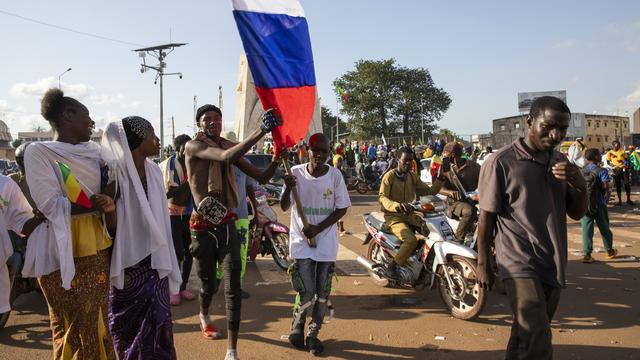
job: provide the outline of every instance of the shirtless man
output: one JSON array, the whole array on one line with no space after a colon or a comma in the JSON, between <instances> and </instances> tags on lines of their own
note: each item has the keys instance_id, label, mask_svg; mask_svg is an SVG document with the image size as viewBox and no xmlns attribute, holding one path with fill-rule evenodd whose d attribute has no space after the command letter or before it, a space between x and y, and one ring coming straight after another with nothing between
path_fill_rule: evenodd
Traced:
<instances>
[{"instance_id":1,"label":"shirtless man","mask_svg":"<svg viewBox=\"0 0 640 360\"><path fill-rule=\"evenodd\" d=\"M234 226L235 216L229 212L221 223L215 225L207 221L197 211L198 205L207 196L212 196L222 203L228 210L238 206L238 199L233 165L262 183L266 182L273 174L279 162L275 160L263 173L241 157L260 139L282 122L271 109L263 114L259 127L243 141L237 144L221 137L222 123L222 114L219 108L212 105L204 105L197 110L197 119L200 132L186 144L185 152L188 180L196 208L191 216L190 225L192 240L190 249L196 264L196 271L201 283L199 298L200 304L200 323L203 336L208 339L220 339L223 333L213 326L213 317L208 313L212 298L217 291L216 270L216 262L221 262L224 272L225 296L228 327L228 349L226 359L232 360L237 359L237 342L240 319L241 295L240 274L241 270L240 243Z\"/></svg>"}]
</instances>

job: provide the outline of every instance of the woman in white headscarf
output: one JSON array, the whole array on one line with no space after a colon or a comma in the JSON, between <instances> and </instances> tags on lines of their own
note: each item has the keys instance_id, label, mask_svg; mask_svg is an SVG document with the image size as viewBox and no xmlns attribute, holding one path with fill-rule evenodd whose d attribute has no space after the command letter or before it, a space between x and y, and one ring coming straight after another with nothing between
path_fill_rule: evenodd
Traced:
<instances>
[{"instance_id":1,"label":"woman in white headscarf","mask_svg":"<svg viewBox=\"0 0 640 360\"><path fill-rule=\"evenodd\" d=\"M118 194L116 203L118 224L115 237L111 265L111 280L112 286L109 298L109 325L118 359L176 359L176 354L174 349L169 294L178 292L182 280L173 245L164 181L160 168L147 157L159 154L159 142L150 123L141 117L132 116L108 125L102 140L104 156L114 156L111 162L116 170Z\"/></svg>"},{"instance_id":2,"label":"woman in white headscarf","mask_svg":"<svg viewBox=\"0 0 640 360\"><path fill-rule=\"evenodd\" d=\"M115 206L111 197L100 193L108 189L108 169L102 156L100 145L90 141L95 124L90 117L88 109L78 101L65 95L58 89L50 89L44 95L41 105L42 116L51 124L54 134L54 140L34 143L26 149L24 161L26 180L33 200L38 210L48 219L48 223L37 227L29 238L22 275L26 277L38 277L39 283L48 305L53 341L54 359L115 359L112 341L106 325L106 314L109 289L109 268L111 239L105 228L112 232L116 226Z\"/></svg>"}]
</instances>

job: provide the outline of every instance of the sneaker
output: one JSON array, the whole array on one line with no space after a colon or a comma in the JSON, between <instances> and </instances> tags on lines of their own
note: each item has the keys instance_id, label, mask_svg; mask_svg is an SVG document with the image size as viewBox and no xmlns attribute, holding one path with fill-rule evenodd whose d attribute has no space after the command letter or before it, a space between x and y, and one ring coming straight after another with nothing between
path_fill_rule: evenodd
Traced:
<instances>
[{"instance_id":1,"label":"sneaker","mask_svg":"<svg viewBox=\"0 0 640 360\"><path fill-rule=\"evenodd\" d=\"M236 350L228 350L224 360L240 360L239 356L238 355Z\"/></svg>"},{"instance_id":2,"label":"sneaker","mask_svg":"<svg viewBox=\"0 0 640 360\"><path fill-rule=\"evenodd\" d=\"M187 289L180 291L180 297L183 299L190 301L194 300L196 297L194 294Z\"/></svg>"},{"instance_id":3,"label":"sneaker","mask_svg":"<svg viewBox=\"0 0 640 360\"><path fill-rule=\"evenodd\" d=\"M591 255L584 255L582 261L584 263L592 263L594 260Z\"/></svg>"},{"instance_id":4,"label":"sneaker","mask_svg":"<svg viewBox=\"0 0 640 360\"><path fill-rule=\"evenodd\" d=\"M180 294L170 294L170 305L175 306L179 305L180 303L181 297L180 299Z\"/></svg>"},{"instance_id":5,"label":"sneaker","mask_svg":"<svg viewBox=\"0 0 640 360\"><path fill-rule=\"evenodd\" d=\"M203 337L210 340L215 340L223 338L223 333L212 324L209 324L205 326L201 323L200 322L200 326Z\"/></svg>"},{"instance_id":6,"label":"sneaker","mask_svg":"<svg viewBox=\"0 0 640 360\"><path fill-rule=\"evenodd\" d=\"M290 333L288 338L290 343L296 348L299 349L303 349L305 348L304 337L304 325L303 325L293 329Z\"/></svg>"},{"instance_id":7,"label":"sneaker","mask_svg":"<svg viewBox=\"0 0 640 360\"><path fill-rule=\"evenodd\" d=\"M614 248L609 251L608 252L606 258L608 259L612 259L616 257L618 253L618 250Z\"/></svg>"},{"instance_id":8,"label":"sneaker","mask_svg":"<svg viewBox=\"0 0 640 360\"><path fill-rule=\"evenodd\" d=\"M397 266L398 266L395 261L391 261L387 266L384 272L384 276L392 280L398 280L399 278L398 274L397 273Z\"/></svg>"},{"instance_id":9,"label":"sneaker","mask_svg":"<svg viewBox=\"0 0 640 360\"><path fill-rule=\"evenodd\" d=\"M629 200L627 200L627 205L632 206L636 204L632 201L630 200Z\"/></svg>"},{"instance_id":10,"label":"sneaker","mask_svg":"<svg viewBox=\"0 0 640 360\"><path fill-rule=\"evenodd\" d=\"M321 341L316 337L307 337L307 342L306 340L307 347L312 355L317 356L323 353L324 349L324 347Z\"/></svg>"}]
</instances>

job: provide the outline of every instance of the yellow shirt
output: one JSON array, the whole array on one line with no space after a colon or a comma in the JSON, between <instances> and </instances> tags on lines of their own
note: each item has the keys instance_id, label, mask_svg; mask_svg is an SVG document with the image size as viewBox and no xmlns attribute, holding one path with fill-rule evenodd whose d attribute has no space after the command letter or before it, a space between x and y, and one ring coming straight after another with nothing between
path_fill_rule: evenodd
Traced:
<instances>
[{"instance_id":1,"label":"yellow shirt","mask_svg":"<svg viewBox=\"0 0 640 360\"><path fill-rule=\"evenodd\" d=\"M112 244L112 240L107 234L106 230L103 225L101 217L97 212L77 215L71 216L71 229L73 254L74 258L96 255L98 251L109 248Z\"/></svg>"},{"instance_id":2,"label":"yellow shirt","mask_svg":"<svg viewBox=\"0 0 640 360\"><path fill-rule=\"evenodd\" d=\"M342 155L337 154L333 156L333 166L336 167L337 167L339 160L343 159L342 158Z\"/></svg>"},{"instance_id":3,"label":"yellow shirt","mask_svg":"<svg viewBox=\"0 0 640 360\"><path fill-rule=\"evenodd\" d=\"M407 173L404 181L399 178L393 170L388 172L383 176L379 192L379 202L385 214L385 220L390 223L401 221L403 222L409 220L409 215L397 213L396 208L401 203L409 203L416 200L416 196L435 195L439 193L443 183L442 181L436 180L431 187L419 179L421 178L414 172Z\"/></svg>"},{"instance_id":4,"label":"yellow shirt","mask_svg":"<svg viewBox=\"0 0 640 360\"><path fill-rule=\"evenodd\" d=\"M617 151L613 150L613 149L608 152L607 153L606 157L607 161L611 163L611 165L615 168L623 168L624 166L624 162L627 158L627 156L623 148L621 148Z\"/></svg>"},{"instance_id":5,"label":"yellow shirt","mask_svg":"<svg viewBox=\"0 0 640 360\"><path fill-rule=\"evenodd\" d=\"M433 151L429 148L426 148L423 154L423 158L429 158L433 155Z\"/></svg>"}]
</instances>

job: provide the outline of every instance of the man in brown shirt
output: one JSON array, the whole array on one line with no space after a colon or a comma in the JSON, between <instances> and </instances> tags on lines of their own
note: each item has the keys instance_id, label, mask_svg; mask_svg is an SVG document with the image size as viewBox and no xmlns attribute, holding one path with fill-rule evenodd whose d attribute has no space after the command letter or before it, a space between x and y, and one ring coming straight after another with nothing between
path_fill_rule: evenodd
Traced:
<instances>
[{"instance_id":1,"label":"man in brown shirt","mask_svg":"<svg viewBox=\"0 0 640 360\"><path fill-rule=\"evenodd\" d=\"M454 235L458 241L462 242L470 232L474 221L477 215L476 207L466 198L464 193L456 186L453 180L453 172L449 172L443 185L440 194L447 196L449 201L448 210L448 216L457 218L459 223ZM463 148L462 145L453 141L446 144L443 151L443 157L447 158L451 162L452 168L465 191L475 191L478 186L478 182L480 171L480 165L473 161L462 159Z\"/></svg>"},{"instance_id":2,"label":"man in brown shirt","mask_svg":"<svg viewBox=\"0 0 640 360\"><path fill-rule=\"evenodd\" d=\"M550 322L555 312L560 296L560 289L565 286L565 271L567 260L567 232L566 215L578 221L584 214L587 202L585 181L578 167L570 163L564 155L554 149L564 139L570 120L570 110L563 101L548 96L535 99L526 122L528 128L525 138L520 138L496 153L482 164L480 179L480 213L478 235L478 281L482 287L490 287L492 282L489 261L489 244L495 229L496 262L507 292L514 318L506 355L506 359L551 359L552 355Z\"/></svg>"}]
</instances>

